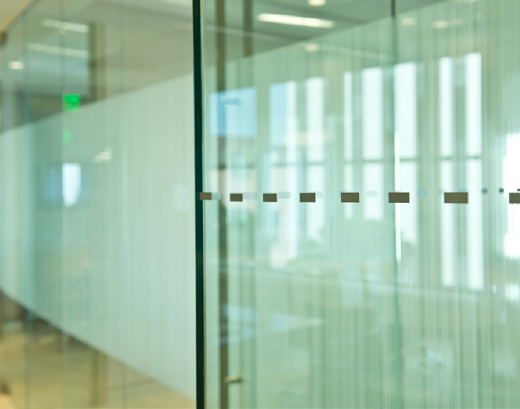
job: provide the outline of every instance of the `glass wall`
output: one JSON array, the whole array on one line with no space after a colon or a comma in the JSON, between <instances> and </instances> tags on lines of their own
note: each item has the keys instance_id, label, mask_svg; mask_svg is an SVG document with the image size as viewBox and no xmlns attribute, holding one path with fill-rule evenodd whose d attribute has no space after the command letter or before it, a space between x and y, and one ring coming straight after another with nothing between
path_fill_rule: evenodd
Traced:
<instances>
[{"instance_id":1,"label":"glass wall","mask_svg":"<svg viewBox=\"0 0 520 409\"><path fill-rule=\"evenodd\" d=\"M148 0L36 0L8 29L0 49L0 376L18 408L195 408L195 250L193 118L192 13L191 2Z\"/></svg>"},{"instance_id":2,"label":"glass wall","mask_svg":"<svg viewBox=\"0 0 520 409\"><path fill-rule=\"evenodd\" d=\"M205 0L202 6L203 151L194 151L193 25L191 0L37 0L7 30L0 47L0 391L8 389L19 408L194 408L195 404L195 158L203 157L204 203L204 298L196 301L204 311L206 408L520 408L520 170L515 164L520 153L520 53L518 49L520 10L519 0Z\"/></svg>"},{"instance_id":3,"label":"glass wall","mask_svg":"<svg viewBox=\"0 0 520 409\"><path fill-rule=\"evenodd\" d=\"M288 1L210 0L203 3L204 191L215 193L204 201L205 249L206 406L212 408L492 408L519 407L520 221L520 174L515 164L519 142L520 55L518 51L520 4L517 0L386 1L372 0L341 2L330 0Z\"/></svg>"}]
</instances>

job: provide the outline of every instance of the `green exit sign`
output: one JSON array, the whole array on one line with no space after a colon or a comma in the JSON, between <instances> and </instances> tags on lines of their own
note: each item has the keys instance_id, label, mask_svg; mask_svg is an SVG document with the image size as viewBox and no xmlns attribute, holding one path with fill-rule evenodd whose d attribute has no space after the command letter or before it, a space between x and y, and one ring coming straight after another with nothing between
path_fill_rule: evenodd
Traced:
<instances>
[{"instance_id":1,"label":"green exit sign","mask_svg":"<svg viewBox=\"0 0 520 409\"><path fill-rule=\"evenodd\" d=\"M63 107L63 111L68 112L77 110L80 106L81 98L79 94L63 94L62 97Z\"/></svg>"}]
</instances>

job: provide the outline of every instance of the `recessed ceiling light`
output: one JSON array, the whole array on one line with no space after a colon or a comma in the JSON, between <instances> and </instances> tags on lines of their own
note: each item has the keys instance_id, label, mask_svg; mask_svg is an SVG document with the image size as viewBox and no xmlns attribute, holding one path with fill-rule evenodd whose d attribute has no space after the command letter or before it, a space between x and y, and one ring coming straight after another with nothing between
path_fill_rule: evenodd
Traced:
<instances>
[{"instance_id":1,"label":"recessed ceiling light","mask_svg":"<svg viewBox=\"0 0 520 409\"><path fill-rule=\"evenodd\" d=\"M455 19L451 20L442 20L434 21L432 24L433 28L440 29L444 29L453 26L459 26L463 24L463 20L461 19Z\"/></svg>"},{"instance_id":2,"label":"recessed ceiling light","mask_svg":"<svg viewBox=\"0 0 520 409\"><path fill-rule=\"evenodd\" d=\"M15 70L20 70L24 68L24 63L21 61L10 61L8 64L9 68Z\"/></svg>"},{"instance_id":3,"label":"recessed ceiling light","mask_svg":"<svg viewBox=\"0 0 520 409\"><path fill-rule=\"evenodd\" d=\"M449 26L449 22L448 21L440 20L438 21L434 21L432 24L433 27L437 29L443 29L448 27Z\"/></svg>"},{"instance_id":4,"label":"recessed ceiling light","mask_svg":"<svg viewBox=\"0 0 520 409\"><path fill-rule=\"evenodd\" d=\"M314 18L310 18L297 16L288 15L270 14L264 13L266 14L259 14L257 17L258 21L274 23L290 25L310 27L317 28L330 28L334 27L335 23L333 21Z\"/></svg>"},{"instance_id":5,"label":"recessed ceiling light","mask_svg":"<svg viewBox=\"0 0 520 409\"><path fill-rule=\"evenodd\" d=\"M309 44L305 44L304 49L309 52L314 52L319 51L320 48L318 44L312 43L307 43Z\"/></svg>"},{"instance_id":6,"label":"recessed ceiling light","mask_svg":"<svg viewBox=\"0 0 520 409\"><path fill-rule=\"evenodd\" d=\"M404 26L411 26L416 25L416 18L412 17L405 17L401 19L401 24Z\"/></svg>"},{"instance_id":7,"label":"recessed ceiling light","mask_svg":"<svg viewBox=\"0 0 520 409\"><path fill-rule=\"evenodd\" d=\"M326 4L326 0L308 0L308 4L311 6L322 6Z\"/></svg>"}]
</instances>

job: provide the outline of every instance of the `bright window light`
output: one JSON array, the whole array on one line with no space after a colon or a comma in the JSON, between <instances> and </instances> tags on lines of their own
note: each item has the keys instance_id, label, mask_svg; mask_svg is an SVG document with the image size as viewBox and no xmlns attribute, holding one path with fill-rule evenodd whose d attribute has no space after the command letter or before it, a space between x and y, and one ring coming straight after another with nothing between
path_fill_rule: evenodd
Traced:
<instances>
[{"instance_id":1,"label":"bright window light","mask_svg":"<svg viewBox=\"0 0 520 409\"><path fill-rule=\"evenodd\" d=\"M449 57L442 57L439 62L439 108L440 124L439 124L441 144L441 156L449 156L453 154L453 121L454 123L453 112L454 89L453 82L453 60Z\"/></svg>"},{"instance_id":2,"label":"bright window light","mask_svg":"<svg viewBox=\"0 0 520 409\"><path fill-rule=\"evenodd\" d=\"M516 192L520 183L520 163L518 160L520 153L520 134L509 134L507 137L507 147L506 156L503 161L503 178L504 188L506 192ZM504 249L506 258L520 259L520 208L516 205L510 205L508 208L508 231L504 238Z\"/></svg>"},{"instance_id":3,"label":"bright window light","mask_svg":"<svg viewBox=\"0 0 520 409\"><path fill-rule=\"evenodd\" d=\"M77 203L79 199L81 192L81 168L80 164L74 163L64 163L62 167L62 176L63 180L62 187L63 202L66 207L70 207Z\"/></svg>"},{"instance_id":4,"label":"bright window light","mask_svg":"<svg viewBox=\"0 0 520 409\"><path fill-rule=\"evenodd\" d=\"M363 156L366 159L381 159L383 155L384 114L383 101L383 69L379 67L363 69L361 74L362 84L362 118L363 132L362 136Z\"/></svg>"},{"instance_id":5,"label":"bright window light","mask_svg":"<svg viewBox=\"0 0 520 409\"><path fill-rule=\"evenodd\" d=\"M517 284L506 284L505 287L505 297L508 301L515 302L519 301L520 299L520 286Z\"/></svg>"},{"instance_id":6,"label":"bright window light","mask_svg":"<svg viewBox=\"0 0 520 409\"><path fill-rule=\"evenodd\" d=\"M317 28L330 28L334 27L335 23L333 21L320 19L295 16L290 15L268 14L264 13L257 16L258 21L290 25L310 27Z\"/></svg>"},{"instance_id":7,"label":"bright window light","mask_svg":"<svg viewBox=\"0 0 520 409\"><path fill-rule=\"evenodd\" d=\"M465 56L465 64L466 102L465 106L466 110L466 153L469 155L481 155L482 135L482 59L480 53L472 53Z\"/></svg>"}]
</instances>

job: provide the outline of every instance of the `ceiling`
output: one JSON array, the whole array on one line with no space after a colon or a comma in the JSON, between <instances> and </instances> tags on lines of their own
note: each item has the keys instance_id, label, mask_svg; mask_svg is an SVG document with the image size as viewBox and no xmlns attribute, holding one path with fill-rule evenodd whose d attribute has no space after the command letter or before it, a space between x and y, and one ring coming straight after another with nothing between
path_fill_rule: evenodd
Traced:
<instances>
[{"instance_id":1,"label":"ceiling","mask_svg":"<svg viewBox=\"0 0 520 409\"><path fill-rule=\"evenodd\" d=\"M0 0L0 32L4 31L9 24L33 1L31 0Z\"/></svg>"}]
</instances>

